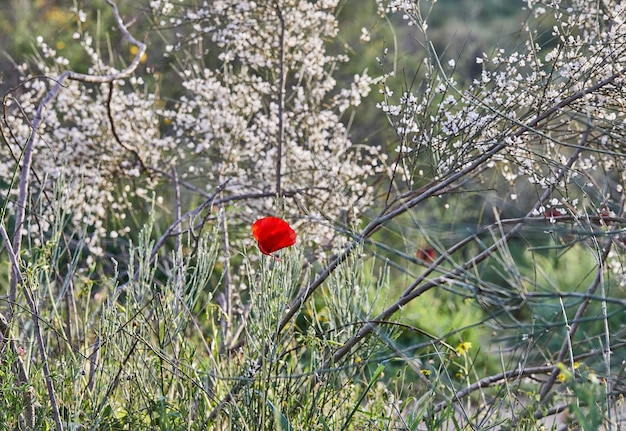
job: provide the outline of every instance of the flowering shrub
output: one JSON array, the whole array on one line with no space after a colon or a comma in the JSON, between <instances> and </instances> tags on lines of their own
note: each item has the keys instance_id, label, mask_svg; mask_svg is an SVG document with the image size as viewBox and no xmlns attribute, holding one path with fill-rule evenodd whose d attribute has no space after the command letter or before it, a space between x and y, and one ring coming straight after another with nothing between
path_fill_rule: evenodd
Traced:
<instances>
[{"instance_id":1,"label":"flowering shrub","mask_svg":"<svg viewBox=\"0 0 626 431\"><path fill-rule=\"evenodd\" d=\"M338 23L333 14L339 0L313 2L292 0L274 2L220 1L201 8L194 8L163 0L150 2L156 15L162 13L161 24L191 29L165 48L169 53L183 58L181 76L186 93L163 114L171 118L177 146L188 150L187 174L200 177L210 190L229 178L227 195L262 196L242 203L244 214L269 214L283 211L286 218L296 220L303 217L303 208L309 221L323 222L311 230L310 241L327 247L335 234L328 226L347 217L353 223L372 202L373 194L369 179L382 172L380 147L363 147L352 144L345 122L348 111L357 107L369 92L373 81L366 73L354 76L354 81L338 91L332 73L348 57L328 53L327 41L337 36ZM195 59L200 55L209 57L210 68ZM275 207L276 196L287 196L280 209Z\"/></svg>"},{"instance_id":2,"label":"flowering shrub","mask_svg":"<svg viewBox=\"0 0 626 431\"><path fill-rule=\"evenodd\" d=\"M72 178L62 191L74 226L90 226L94 247L99 237L109 234L103 223L106 216L123 214L136 196L146 196L146 189L123 187L124 180L139 179L148 167L160 167L167 162L169 152L175 149L173 139L159 132L160 118L156 112L157 99L155 95L142 93L140 89L143 84L142 78L132 77L126 82L117 82L110 86L74 80L66 82L62 90L44 109L35 145L32 169L38 177L32 189L50 195L60 177ZM33 74L28 73L29 66L25 64L19 69L24 73L22 83L7 99L7 110L3 129L8 131L8 146L3 147L3 161L0 165L0 173L5 181L9 181L13 173L15 161L20 159L23 147L31 133L32 120L40 103L68 64L39 37L36 44L40 52ZM106 75L116 73L116 69L105 64L95 48L90 34L74 34L93 62L87 74ZM50 206L43 205L44 209L41 217L27 227L34 233L47 230L46 220ZM147 178L149 188L155 184Z\"/></svg>"},{"instance_id":3,"label":"flowering shrub","mask_svg":"<svg viewBox=\"0 0 626 431\"><path fill-rule=\"evenodd\" d=\"M426 48L424 57L408 56L415 80L392 70L376 79L362 72L341 85L332 77L350 59L336 52L338 0L213 1L203 4L154 0L148 5L168 62L176 69L160 97L136 72L146 48L117 20L135 58L121 71L104 57L84 27L74 36L91 62L86 74L67 73L71 63L39 38L33 72L22 65L23 81L5 97L0 176L5 183L18 179L7 195L15 232L9 239L8 223L0 223L0 234L11 271L6 315L0 312L0 371L17 381L1 388L0 419L34 428L36 413L55 420L58 431L68 422L86 428L159 426L165 429L204 429L213 425L261 429L374 428L497 426L539 428L541 420L568 409L588 430L613 425L612 411L620 406L622 365L625 357L623 319L625 225L624 210L624 9L617 1L527 1L526 41L513 52L497 48L474 58L480 72L465 85L458 77L457 58L447 58L430 44L429 19L437 1L377 0L379 15L401 13L407 31ZM131 211L144 224L126 255L126 271L95 282L97 273L83 271L83 255L89 263L98 238L108 234L106 222ZM350 138L351 115L378 82L381 114L393 125L394 162L387 168L384 144L359 146ZM146 216L132 205L160 185L174 189L172 203L175 222L162 230L159 208ZM389 174L378 211L366 213L376 197L371 178ZM336 239L333 224L361 226L343 241ZM259 252L281 258L257 260L244 253L256 238ZM307 242L337 253L316 262ZM365 43L377 38L374 28L361 27L360 40ZM203 196L202 205L182 214L190 196ZM34 247L21 249L26 232L39 239ZM85 250L80 226L87 226L92 248ZM32 338L37 346L25 350L19 343ZM388 48L378 62L385 71ZM199 229L206 220L214 222L213 229ZM87 15L76 10L77 20L83 23Z\"/></svg>"},{"instance_id":4,"label":"flowering shrub","mask_svg":"<svg viewBox=\"0 0 626 431\"><path fill-rule=\"evenodd\" d=\"M601 213L622 219L624 214L625 148L623 75L626 70L626 29L623 6L617 1L604 2L600 10L586 1L554 2L527 1L532 17L525 26L526 40L522 48L514 52L497 49L478 56L474 61L483 69L468 87L461 87L454 78L456 59L445 60L434 53L425 57L423 67L425 79L417 88L406 88L398 101L387 95L380 107L394 125L400 141L398 148L402 155L394 169L400 180L412 183L424 173L413 168L416 164L427 165L434 178L476 178L476 169L488 173L495 172L508 187L495 186L509 197L502 197L506 205L515 206L518 212L533 217L556 211L572 216L578 229L587 232L595 230L590 218L596 222ZM379 1L379 10L386 13L402 12L404 20L416 30L428 46L428 17L412 1ZM624 224L613 224L615 242L608 261L622 284L626 284L622 262L617 256L623 253ZM544 31L551 31L551 39L542 45L538 42ZM551 19L555 24L548 30L540 24ZM482 182L486 176L477 176Z\"/></svg>"},{"instance_id":5,"label":"flowering shrub","mask_svg":"<svg viewBox=\"0 0 626 431\"><path fill-rule=\"evenodd\" d=\"M349 59L341 54L329 54L326 46L337 34L337 22L333 14L338 1L303 2L294 0L271 3L220 1L202 9L176 2L152 1L150 7L163 28L178 27L182 30L166 48L165 55L180 62L181 95L176 102L161 102L154 92L146 92L142 77L134 77L111 85L71 81L45 109L33 167L42 180L41 189L49 191L64 165L64 173L76 179L87 192L78 194L70 184L66 192L74 204L74 224L93 226L98 235L109 234L102 225L106 210L121 215L135 196L147 196L146 188L116 190L122 181L149 177L144 187L153 188L159 173L176 166L182 176L212 191L227 180L224 198L240 199L241 217L246 224L259 214L280 213L293 221L305 217L319 223L311 225L310 241L326 248L335 234L332 225L340 219L353 224L374 199L370 178L382 172L384 158L377 147L358 146L351 142L345 116L369 93L373 80L365 73L356 76L348 87L337 90L332 70ZM39 38L34 75L28 73L28 65L20 67L24 75L19 96L15 92L5 126L12 134L10 156L2 167L3 178L10 178L13 161L30 132L30 118L56 76L69 66L68 61ZM87 73L109 75L117 69L103 60L87 31L74 34L92 63ZM87 14L77 10L78 19L84 21ZM206 56L214 67L207 67L201 57ZM275 206L277 196L283 197L280 209ZM202 46L211 46L205 53Z\"/></svg>"}]
</instances>

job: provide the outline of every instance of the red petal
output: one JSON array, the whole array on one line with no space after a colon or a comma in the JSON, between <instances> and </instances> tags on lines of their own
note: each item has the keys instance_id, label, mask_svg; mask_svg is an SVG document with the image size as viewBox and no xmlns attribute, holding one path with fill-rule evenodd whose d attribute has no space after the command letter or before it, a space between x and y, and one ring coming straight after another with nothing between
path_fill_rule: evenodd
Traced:
<instances>
[{"instance_id":1,"label":"red petal","mask_svg":"<svg viewBox=\"0 0 626 431\"><path fill-rule=\"evenodd\" d=\"M432 248L423 248L417 250L415 256L419 259L424 261L428 263L430 263L434 262L437 256L437 255L436 251Z\"/></svg>"},{"instance_id":2,"label":"red petal","mask_svg":"<svg viewBox=\"0 0 626 431\"><path fill-rule=\"evenodd\" d=\"M252 226L252 233L258 243L259 248L261 252L268 255L283 248L288 247L295 244L297 236L294 230L290 227L288 223L281 219L276 217L265 217L254 222Z\"/></svg>"},{"instance_id":3,"label":"red petal","mask_svg":"<svg viewBox=\"0 0 626 431\"><path fill-rule=\"evenodd\" d=\"M563 216L564 214L559 211L558 209L554 208L550 208L546 210L544 214L546 218L550 218L559 217Z\"/></svg>"}]
</instances>

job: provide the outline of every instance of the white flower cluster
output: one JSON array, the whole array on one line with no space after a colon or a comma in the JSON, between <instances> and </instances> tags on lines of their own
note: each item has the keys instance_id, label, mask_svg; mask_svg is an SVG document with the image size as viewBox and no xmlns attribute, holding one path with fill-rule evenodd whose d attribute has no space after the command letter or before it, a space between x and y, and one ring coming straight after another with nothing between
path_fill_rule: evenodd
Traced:
<instances>
[{"instance_id":1,"label":"white flower cluster","mask_svg":"<svg viewBox=\"0 0 626 431\"><path fill-rule=\"evenodd\" d=\"M165 152L173 148L173 139L162 136L159 130L160 119L156 113L157 98L152 94L143 94L138 88L142 84L141 79L133 78L126 83L117 81L112 87L67 80L59 94L45 107L33 153L32 171L37 175L32 188L51 197L55 185L62 175L73 180L64 183L63 198L75 226L88 228L96 247L98 237L115 233L107 232L103 222L107 211L121 216L138 190L121 186L125 180L135 179L141 175L141 168L158 166L162 162ZM0 175L7 182L14 173L15 160L19 159L24 144L32 132L31 125L37 108L57 77L64 71L65 61L39 37L37 43L40 55L35 65L36 71L31 74L27 65L20 66L24 76L20 87L7 98L7 113L4 126L10 133L9 147L3 147ZM80 41L93 63L88 73L96 75L110 74L116 71L104 63L94 47L92 38L87 34L81 34ZM48 216L45 212L27 227L33 233L46 232ZM109 116L114 120L112 126Z\"/></svg>"},{"instance_id":2,"label":"white flower cluster","mask_svg":"<svg viewBox=\"0 0 626 431\"><path fill-rule=\"evenodd\" d=\"M484 69L468 89L460 89L452 76L446 75L440 64L425 62L428 69L426 86L417 93L406 92L396 105L388 100L379 107L393 119L398 134L415 145L425 145L439 155L438 171L442 175L461 168L476 155L504 141L508 144L498 157L500 162L517 166L504 171L511 182L521 175L527 175L531 181L548 186L555 171L550 162L562 163L572 145L578 144L577 140L589 121L593 133L586 144L591 148L609 149L609 152L590 153L581 163L612 167L622 160L614 154L624 146L616 139L615 127L623 123L624 111L617 108L623 103L620 76L626 66L626 27L623 23L625 9L617 2L610 2L613 11L606 10L602 16L588 1L574 1L567 9L555 2L554 13L559 23L552 31L559 44L545 54L537 44L528 41L525 51L506 54L502 49L475 59ZM555 126L544 132L543 123L534 124L541 114L561 103L563 105L548 118ZM578 93L587 93L570 101L566 99ZM539 8L546 13L550 5ZM613 80L603 87L604 80Z\"/></svg>"},{"instance_id":3,"label":"white flower cluster","mask_svg":"<svg viewBox=\"0 0 626 431\"><path fill-rule=\"evenodd\" d=\"M99 235L116 235L103 227L103 219L108 212L121 214L134 197L147 195L146 190L120 186L127 179L138 179L143 171L175 163L185 180L196 180L212 190L228 179L224 195L236 198L245 223L267 213L281 214L292 221L306 218L324 222L310 224L312 241L328 246L334 235L328 226L342 217L351 224L373 200L371 178L384 170L379 148L353 145L349 136L348 115L370 91L373 80L365 73L355 75L353 81L339 90L332 74L348 57L329 53L327 46L339 33L335 12L339 0L256 2L252 1L220 0L194 7L189 2L151 1L150 7L165 37L172 36L163 56L175 58L181 80L179 91L168 88L169 94L183 94L167 105L152 92L146 91L140 76L116 82L110 93L109 86L70 80L44 110L32 166L44 191L50 191L61 172L76 180L66 191L73 209L73 223L88 226ZM7 128L12 132L11 155L5 154L0 165L0 175L7 180L13 175L15 160L31 131L31 121L40 102L62 71L72 66L39 37L36 73L23 66L24 81L8 102ZM84 31L75 33L72 38L82 46L91 64L88 74L108 76L118 71L103 59L91 36ZM275 208L277 188L285 198L280 208Z\"/></svg>"},{"instance_id":4,"label":"white flower cluster","mask_svg":"<svg viewBox=\"0 0 626 431\"><path fill-rule=\"evenodd\" d=\"M192 33L173 42L168 52L182 56L200 46L212 47L206 54L212 58L217 66L204 68L193 54L186 60L181 76L187 93L163 115L171 118L177 145L186 148L192 158L186 161L193 176L200 175L208 188L213 188L225 180L230 180L226 192L231 195L268 194L265 199L247 200L241 204L250 218L269 213L282 213L290 220L302 219L306 210L308 220L338 220L342 215L357 216L373 201L372 189L367 181L382 170L377 148L354 146L342 118L347 111L357 106L370 91L372 80L366 73L354 76L354 82L337 91L332 72L347 57L328 53L327 42L337 35L338 23L334 15L338 0L315 1L285 0L270 2L221 0L200 8L178 8L177 3L153 2L157 10L172 10L169 22L178 25L191 22ZM324 228L324 223L311 228L311 239L319 244L327 244L334 238L332 229ZM275 208L278 175L283 194L288 196L282 209ZM282 168L277 172L278 156Z\"/></svg>"},{"instance_id":5,"label":"white flower cluster","mask_svg":"<svg viewBox=\"0 0 626 431\"><path fill-rule=\"evenodd\" d=\"M501 49L479 56L475 61L483 70L468 87L461 88L449 73L451 63L441 63L437 56L428 57L423 65L426 70L424 82L414 90L410 88L397 102L387 96L380 107L394 125L402 140L404 153L411 158L428 150L433 156L435 174L443 178L462 170L479 157L493 150L490 164L508 183L515 184L525 181L540 189L550 188L561 198L586 196L597 211L605 203L613 204L623 213L621 193L613 186L626 182L626 120L624 82L626 67L626 8L621 1L609 0L599 3L582 0L542 2L528 0L528 5L533 11L526 26L527 42L518 52L507 52ZM547 16L553 19L552 39L541 46L538 42ZM396 9L410 16L415 23L422 22L418 7L411 9L404 6ZM576 148L585 148L570 168L564 168ZM396 168L407 180L413 172L402 168L413 165L400 163ZM578 206L573 211L589 211Z\"/></svg>"}]
</instances>

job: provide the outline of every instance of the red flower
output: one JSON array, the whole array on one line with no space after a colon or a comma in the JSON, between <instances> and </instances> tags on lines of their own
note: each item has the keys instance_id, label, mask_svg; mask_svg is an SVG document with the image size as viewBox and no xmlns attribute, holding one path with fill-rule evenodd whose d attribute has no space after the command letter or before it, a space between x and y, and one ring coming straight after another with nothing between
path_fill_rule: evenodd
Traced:
<instances>
[{"instance_id":1,"label":"red flower","mask_svg":"<svg viewBox=\"0 0 626 431\"><path fill-rule=\"evenodd\" d=\"M544 216L547 218L551 218L560 217L564 215L562 212L555 208L550 208L545 211Z\"/></svg>"},{"instance_id":2,"label":"red flower","mask_svg":"<svg viewBox=\"0 0 626 431\"><path fill-rule=\"evenodd\" d=\"M252 226L252 233L258 244L259 250L264 254L269 255L283 248L291 246L296 243L297 234L286 221L276 217L265 217L255 221Z\"/></svg>"},{"instance_id":3,"label":"red flower","mask_svg":"<svg viewBox=\"0 0 626 431\"><path fill-rule=\"evenodd\" d=\"M422 248L417 250L415 255L418 259L422 260L427 263L431 263L434 262L437 257L437 255L436 251L432 248Z\"/></svg>"}]
</instances>

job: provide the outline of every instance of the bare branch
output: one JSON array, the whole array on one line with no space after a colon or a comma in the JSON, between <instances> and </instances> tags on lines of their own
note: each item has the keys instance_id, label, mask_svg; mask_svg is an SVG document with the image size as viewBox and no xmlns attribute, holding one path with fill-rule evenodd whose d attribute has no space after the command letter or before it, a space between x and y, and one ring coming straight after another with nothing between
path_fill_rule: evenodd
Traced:
<instances>
[{"instance_id":1,"label":"bare branch","mask_svg":"<svg viewBox=\"0 0 626 431\"><path fill-rule=\"evenodd\" d=\"M282 156L285 130L284 121L285 89L285 30L285 21L279 4L275 1L273 5L280 23L279 48L279 57L278 61L279 67L278 107L278 133L276 147L277 145L276 164L276 195L281 196L282 189L281 184L282 172Z\"/></svg>"},{"instance_id":2,"label":"bare branch","mask_svg":"<svg viewBox=\"0 0 626 431\"><path fill-rule=\"evenodd\" d=\"M54 386L50 371L47 354L39 322L39 312L37 306L31 294L29 287L23 278L19 269L20 267L17 256L12 247L4 225L0 223L0 235L5 243L6 250L13 269L12 274L17 277L17 283L23 287L23 292L33 317L34 331L42 361L42 364L53 415L56 425L57 431L62 431L63 427L54 389ZM22 378L26 378L25 374Z\"/></svg>"},{"instance_id":3,"label":"bare branch","mask_svg":"<svg viewBox=\"0 0 626 431\"><path fill-rule=\"evenodd\" d=\"M386 320L405 305L433 287L448 283L449 279L460 275L488 257L502 244L506 242L523 227L523 222L516 225L494 244L452 271L422 285L428 275L442 262L450 255L462 247L466 242L458 243L443 254L421 275L407 288L399 299L373 320ZM432 186L421 194L407 202L406 206L402 206L376 219L365 228L360 238L365 238L389 220L401 214L439 191L443 184L448 185L477 168L498 152L504 148L505 144L497 144L483 155L478 157L470 166ZM373 324L365 326L352 338L336 351L331 360L327 360L324 366L337 362L347 354L359 342L373 330ZM296 300L293 308L299 307L328 276L337 266L329 266ZM582 145L574 151L568 162L559 172L557 179L563 178L575 162L586 144L586 136L589 132L590 124L581 140ZM556 186L557 181L553 185L547 188L525 217L530 217L549 197ZM540 115L527 126L518 130L515 134L521 134L533 129L544 115ZM295 313L290 310L284 317L280 327L282 328ZM346 249L342 255L342 261L346 259L348 254L354 249L355 241L350 248ZM337 257L331 264L340 263ZM579 97L583 97L585 92L579 92Z\"/></svg>"},{"instance_id":4,"label":"bare branch","mask_svg":"<svg viewBox=\"0 0 626 431\"><path fill-rule=\"evenodd\" d=\"M22 166L19 184L19 192L16 206L15 225L12 240L13 251L16 255L20 255L26 206L29 193L31 168L33 156L33 149L39 135L39 127L43 118L43 112L47 104L54 100L62 89L66 80L72 80L97 84L110 83L116 80L128 77L136 70L146 50L146 45L133 37L126 27L120 15L116 4L111 0L106 0L113 10L115 19L118 27L126 38L132 43L138 46L138 51L130 65L125 69L117 73L106 75L90 75L69 71L63 72L38 106L32 122L32 132L24 147L22 158ZM13 312L12 306L16 298L19 273L19 268L12 267L9 295L9 315L7 319L11 320Z\"/></svg>"}]
</instances>

